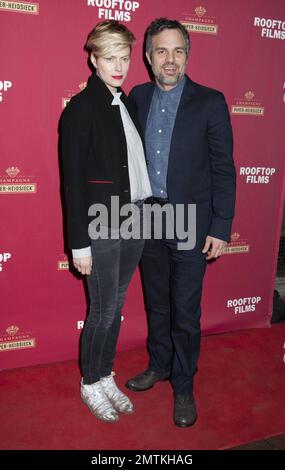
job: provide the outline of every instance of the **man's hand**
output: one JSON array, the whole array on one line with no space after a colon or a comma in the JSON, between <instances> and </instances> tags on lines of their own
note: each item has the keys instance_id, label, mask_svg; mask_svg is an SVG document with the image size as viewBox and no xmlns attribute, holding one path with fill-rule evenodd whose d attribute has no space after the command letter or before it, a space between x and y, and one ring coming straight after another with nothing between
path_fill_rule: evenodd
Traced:
<instances>
[{"instance_id":1,"label":"man's hand","mask_svg":"<svg viewBox=\"0 0 285 470\"><path fill-rule=\"evenodd\" d=\"M81 274L86 275L84 274L89 275L91 274L92 266L92 257L90 256L86 257L78 258L73 258L73 263L75 267Z\"/></svg>"},{"instance_id":2,"label":"man's hand","mask_svg":"<svg viewBox=\"0 0 285 470\"><path fill-rule=\"evenodd\" d=\"M202 253L207 253L208 255L205 260L210 260L214 258L218 258L222 253L223 249L227 246L227 242L207 235L204 247L202 251Z\"/></svg>"}]
</instances>

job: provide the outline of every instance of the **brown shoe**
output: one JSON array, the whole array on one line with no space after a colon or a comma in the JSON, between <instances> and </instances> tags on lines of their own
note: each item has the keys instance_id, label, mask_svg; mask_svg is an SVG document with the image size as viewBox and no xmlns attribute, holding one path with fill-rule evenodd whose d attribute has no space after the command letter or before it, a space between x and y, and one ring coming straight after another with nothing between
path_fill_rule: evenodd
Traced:
<instances>
[{"instance_id":1,"label":"brown shoe","mask_svg":"<svg viewBox=\"0 0 285 470\"><path fill-rule=\"evenodd\" d=\"M149 389L153 387L155 383L159 381L163 381L169 379L170 375L170 372L161 373L149 370L147 370L137 375L133 378L129 379L125 385L127 388L133 391L144 391Z\"/></svg>"}]
</instances>

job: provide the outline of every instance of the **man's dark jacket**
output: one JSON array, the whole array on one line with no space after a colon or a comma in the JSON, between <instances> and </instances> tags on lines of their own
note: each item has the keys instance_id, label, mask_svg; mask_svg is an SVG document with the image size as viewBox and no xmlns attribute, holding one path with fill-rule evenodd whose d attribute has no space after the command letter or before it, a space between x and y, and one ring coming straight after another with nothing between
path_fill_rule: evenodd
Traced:
<instances>
[{"instance_id":1,"label":"man's dark jacket","mask_svg":"<svg viewBox=\"0 0 285 470\"><path fill-rule=\"evenodd\" d=\"M221 92L199 85L186 76L186 80L179 105L173 130L170 149L167 177L167 188L168 198L171 203L197 203L197 227L198 237L203 238L208 235L227 241L230 239L231 225L234 214L235 200L235 170L233 160L233 139L229 113L225 99ZM134 87L130 95L136 109L139 121L144 133L151 102L156 83L150 82L145 84ZM200 240L199 244L203 244L204 240Z\"/></svg>"}]
</instances>

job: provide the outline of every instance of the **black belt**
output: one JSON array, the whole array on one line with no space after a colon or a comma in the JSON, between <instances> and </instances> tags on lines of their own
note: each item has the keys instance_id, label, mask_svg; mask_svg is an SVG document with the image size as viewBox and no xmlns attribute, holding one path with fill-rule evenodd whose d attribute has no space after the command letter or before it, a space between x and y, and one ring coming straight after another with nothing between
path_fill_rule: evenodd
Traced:
<instances>
[{"instance_id":1,"label":"black belt","mask_svg":"<svg viewBox=\"0 0 285 470\"><path fill-rule=\"evenodd\" d=\"M146 200L144 199L140 200L138 200L133 202L133 204L135 204L139 207L140 207L144 204Z\"/></svg>"},{"instance_id":2,"label":"black belt","mask_svg":"<svg viewBox=\"0 0 285 470\"><path fill-rule=\"evenodd\" d=\"M169 202L168 198L166 198L152 197L154 196L147 198L145 201L146 204L158 204L162 206L163 205L169 203Z\"/></svg>"}]
</instances>

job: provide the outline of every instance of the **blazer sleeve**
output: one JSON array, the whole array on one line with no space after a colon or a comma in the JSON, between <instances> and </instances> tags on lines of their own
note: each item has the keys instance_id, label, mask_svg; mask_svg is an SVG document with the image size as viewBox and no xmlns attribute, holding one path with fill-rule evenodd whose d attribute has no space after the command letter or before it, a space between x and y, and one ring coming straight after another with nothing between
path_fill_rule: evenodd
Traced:
<instances>
[{"instance_id":1,"label":"blazer sleeve","mask_svg":"<svg viewBox=\"0 0 285 470\"><path fill-rule=\"evenodd\" d=\"M88 108L78 101L74 103L71 101L67 106L61 117L60 124L60 145L63 168L63 185L66 207L68 246L71 249L79 249L88 247L90 244L90 239L88 235L88 222L87 183L86 166L88 154L90 150L90 125L91 121Z\"/></svg>"},{"instance_id":2,"label":"blazer sleeve","mask_svg":"<svg viewBox=\"0 0 285 470\"><path fill-rule=\"evenodd\" d=\"M229 242L230 237L232 220L234 216L236 187L236 175L233 158L233 137L232 130L228 108L223 93L217 92L213 97L210 109L210 113L208 123L208 139L212 189L212 209L213 215L209 235Z\"/></svg>"}]
</instances>

